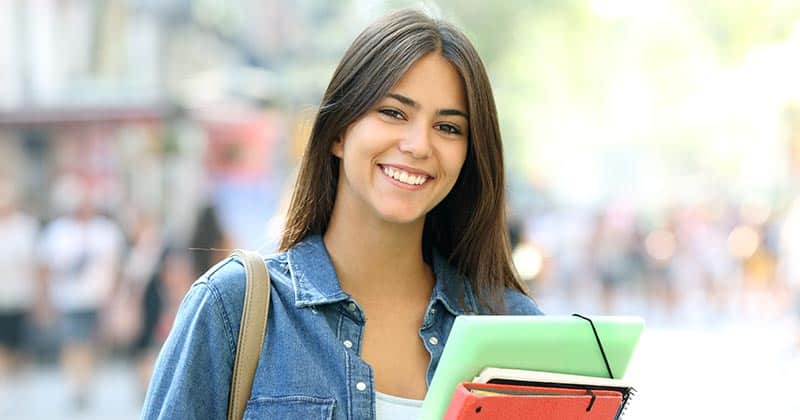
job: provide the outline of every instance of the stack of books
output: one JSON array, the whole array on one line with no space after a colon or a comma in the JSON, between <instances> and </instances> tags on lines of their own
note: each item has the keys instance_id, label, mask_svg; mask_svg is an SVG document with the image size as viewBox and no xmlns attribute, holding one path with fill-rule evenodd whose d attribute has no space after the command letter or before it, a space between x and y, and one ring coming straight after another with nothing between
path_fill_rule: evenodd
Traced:
<instances>
[{"instance_id":1,"label":"stack of books","mask_svg":"<svg viewBox=\"0 0 800 420\"><path fill-rule=\"evenodd\" d=\"M620 418L634 391L630 382L623 379L645 323L640 317L596 316L591 318L578 314L570 316L509 316L463 315L456 318L420 412L420 420L486 419L615 420Z\"/></svg>"},{"instance_id":2,"label":"stack of books","mask_svg":"<svg viewBox=\"0 0 800 420\"><path fill-rule=\"evenodd\" d=\"M628 402L635 392L633 386L624 380L529 370L510 369L489 367L484 369L470 382L462 382L458 385L445 415L445 420L493 419L515 420L520 419L534 420L539 419L578 420L615 420L621 417Z\"/></svg>"}]
</instances>

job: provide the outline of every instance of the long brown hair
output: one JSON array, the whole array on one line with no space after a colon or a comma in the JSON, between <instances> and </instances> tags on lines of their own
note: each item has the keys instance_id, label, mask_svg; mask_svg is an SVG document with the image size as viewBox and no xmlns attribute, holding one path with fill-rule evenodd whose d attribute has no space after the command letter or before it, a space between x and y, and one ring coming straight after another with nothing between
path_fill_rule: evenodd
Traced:
<instances>
[{"instance_id":1,"label":"long brown hair","mask_svg":"<svg viewBox=\"0 0 800 420\"><path fill-rule=\"evenodd\" d=\"M413 63L428 53L438 52L458 69L464 83L468 104L469 124L469 143L467 155L458 180L449 194L426 217L423 241L431 245L469 279L479 300L494 313L503 313L506 309L502 297L506 286L525 293L512 262L505 211L504 172L502 144L495 105L489 80L478 53L463 33L448 23L433 19L418 11L402 10L388 15L369 26L356 38L341 60L323 97L302 161L287 217L287 222L280 246L280 250L287 250L311 233L322 233L326 230L333 210L339 173L338 158L331 153L331 146L347 127L386 95Z\"/></svg>"}]
</instances>

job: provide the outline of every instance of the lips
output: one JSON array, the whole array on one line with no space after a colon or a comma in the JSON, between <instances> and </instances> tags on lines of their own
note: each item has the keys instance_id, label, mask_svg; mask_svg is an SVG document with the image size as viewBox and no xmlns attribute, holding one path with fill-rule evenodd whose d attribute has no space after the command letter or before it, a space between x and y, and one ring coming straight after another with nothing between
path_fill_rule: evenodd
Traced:
<instances>
[{"instance_id":1,"label":"lips","mask_svg":"<svg viewBox=\"0 0 800 420\"><path fill-rule=\"evenodd\" d=\"M431 174L423 170L415 168L402 165L388 164L377 164L382 168L380 169L392 168L392 169L405 172L411 175L420 176L424 176L428 178L435 178Z\"/></svg>"}]
</instances>

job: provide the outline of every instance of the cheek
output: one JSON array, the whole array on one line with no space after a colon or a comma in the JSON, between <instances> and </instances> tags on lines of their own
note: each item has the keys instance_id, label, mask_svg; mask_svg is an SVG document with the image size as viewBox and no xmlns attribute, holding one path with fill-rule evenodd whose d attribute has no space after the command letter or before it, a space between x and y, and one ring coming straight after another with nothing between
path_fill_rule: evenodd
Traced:
<instances>
[{"instance_id":1,"label":"cheek","mask_svg":"<svg viewBox=\"0 0 800 420\"><path fill-rule=\"evenodd\" d=\"M453 176L457 177L465 161L467 153L467 143L465 141L448 145L448 147L443 156L445 156L444 163L447 171Z\"/></svg>"},{"instance_id":2,"label":"cheek","mask_svg":"<svg viewBox=\"0 0 800 420\"><path fill-rule=\"evenodd\" d=\"M382 137L375 135L381 131L371 119L364 119L356 123L351 125L345 134L343 149L345 155L352 159L354 158L361 159L365 156L374 153L379 146L379 141Z\"/></svg>"}]
</instances>

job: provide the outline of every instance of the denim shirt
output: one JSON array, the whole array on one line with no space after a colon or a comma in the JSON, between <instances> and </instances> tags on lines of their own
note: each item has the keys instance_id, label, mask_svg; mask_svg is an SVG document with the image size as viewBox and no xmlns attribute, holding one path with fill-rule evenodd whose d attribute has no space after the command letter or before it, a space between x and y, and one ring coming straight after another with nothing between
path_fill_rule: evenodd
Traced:
<instances>
[{"instance_id":1,"label":"denim shirt","mask_svg":"<svg viewBox=\"0 0 800 420\"><path fill-rule=\"evenodd\" d=\"M375 417L375 385L372 369L360 356L365 317L358 303L341 289L329 256L319 235L308 237L287 251L265 258L272 282L267 335L255 376L251 395L244 414L244 419L370 419ZM245 288L245 270L238 260L228 258L215 266L194 283L181 305L171 331L159 354L143 408L142 419L225 419ZM426 379L429 386L456 315L488 312L478 303L468 281L434 251L432 267L437 281L418 333L430 356ZM508 314L535 315L541 313L533 300L518 292L507 288L504 296Z\"/></svg>"}]
</instances>

